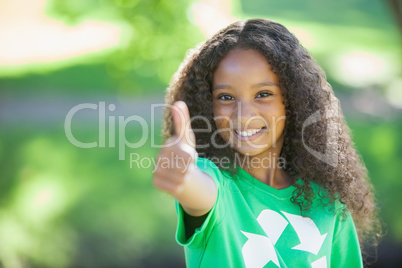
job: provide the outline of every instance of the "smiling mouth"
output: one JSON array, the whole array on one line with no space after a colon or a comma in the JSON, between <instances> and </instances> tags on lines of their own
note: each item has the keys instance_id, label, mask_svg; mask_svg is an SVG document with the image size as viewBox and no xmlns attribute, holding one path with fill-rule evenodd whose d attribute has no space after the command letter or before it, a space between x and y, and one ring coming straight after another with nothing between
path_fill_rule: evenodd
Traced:
<instances>
[{"instance_id":1,"label":"smiling mouth","mask_svg":"<svg viewBox=\"0 0 402 268\"><path fill-rule=\"evenodd\" d=\"M254 135L260 132L264 129L266 129L266 127L262 127L258 129L251 129L243 131L235 130L236 134L237 134L242 137L249 137Z\"/></svg>"}]
</instances>

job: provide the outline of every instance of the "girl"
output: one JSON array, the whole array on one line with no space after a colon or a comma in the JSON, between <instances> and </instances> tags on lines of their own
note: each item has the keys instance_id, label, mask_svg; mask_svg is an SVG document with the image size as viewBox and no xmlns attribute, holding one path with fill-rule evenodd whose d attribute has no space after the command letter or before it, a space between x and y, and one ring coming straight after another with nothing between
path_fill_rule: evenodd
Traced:
<instances>
[{"instance_id":1,"label":"girl","mask_svg":"<svg viewBox=\"0 0 402 268\"><path fill-rule=\"evenodd\" d=\"M377 222L371 186L368 182L367 172L355 150L337 101L324 73L298 41L284 26L270 20L254 19L235 23L222 30L191 53L176 74L167 92L166 101L173 109L166 109L164 121L165 146L158 155L158 164L154 176L154 185L175 197L178 220L176 239L185 249L187 267L362 267L362 261L360 245L377 242L373 232Z\"/></svg>"}]
</instances>

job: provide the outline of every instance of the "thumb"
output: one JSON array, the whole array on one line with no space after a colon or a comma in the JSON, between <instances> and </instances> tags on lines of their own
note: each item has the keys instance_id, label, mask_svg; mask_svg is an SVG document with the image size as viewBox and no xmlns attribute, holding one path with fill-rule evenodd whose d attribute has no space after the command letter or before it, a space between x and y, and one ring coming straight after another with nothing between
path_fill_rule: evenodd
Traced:
<instances>
[{"instance_id":1,"label":"thumb","mask_svg":"<svg viewBox=\"0 0 402 268\"><path fill-rule=\"evenodd\" d=\"M174 124L175 129L175 133L178 138L178 140L184 144L188 145L195 149L195 136L193 131L191 127L191 123L189 111L187 106L185 102L182 101L178 101L173 104L173 108L172 113Z\"/></svg>"}]
</instances>

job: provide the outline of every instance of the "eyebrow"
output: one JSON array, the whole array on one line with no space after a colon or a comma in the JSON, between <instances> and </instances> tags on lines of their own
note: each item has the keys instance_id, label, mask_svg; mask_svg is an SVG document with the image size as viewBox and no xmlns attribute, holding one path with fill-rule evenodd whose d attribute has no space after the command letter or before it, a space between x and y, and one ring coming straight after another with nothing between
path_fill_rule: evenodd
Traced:
<instances>
[{"instance_id":1,"label":"eyebrow","mask_svg":"<svg viewBox=\"0 0 402 268\"><path fill-rule=\"evenodd\" d=\"M269 82L264 82L253 85L252 88L257 88L267 86L276 86L278 87L279 85L272 82L267 81Z\"/></svg>"},{"instance_id":2,"label":"eyebrow","mask_svg":"<svg viewBox=\"0 0 402 268\"><path fill-rule=\"evenodd\" d=\"M215 85L217 86L213 87L213 90L226 89L232 89L232 87L228 85L224 84L219 84L221 85Z\"/></svg>"},{"instance_id":3,"label":"eyebrow","mask_svg":"<svg viewBox=\"0 0 402 268\"><path fill-rule=\"evenodd\" d=\"M272 82L261 82L263 83L258 83L252 86L252 88L257 88L267 86L276 86L278 87L279 85ZM223 84L219 84L214 87L213 86L213 90L226 89L234 89L229 85Z\"/></svg>"}]
</instances>

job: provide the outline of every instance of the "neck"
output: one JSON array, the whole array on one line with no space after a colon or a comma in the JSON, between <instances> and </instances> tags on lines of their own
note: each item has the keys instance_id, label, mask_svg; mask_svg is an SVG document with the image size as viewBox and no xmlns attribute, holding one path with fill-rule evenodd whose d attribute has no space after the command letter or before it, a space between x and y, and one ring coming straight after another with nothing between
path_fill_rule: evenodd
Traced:
<instances>
[{"instance_id":1,"label":"neck","mask_svg":"<svg viewBox=\"0 0 402 268\"><path fill-rule=\"evenodd\" d=\"M279 156L280 150L274 150L269 152L263 156L242 156L240 166L251 175L255 178L264 183L274 188L279 189L283 189L289 187L291 184L291 178L281 167L282 164Z\"/></svg>"}]
</instances>

